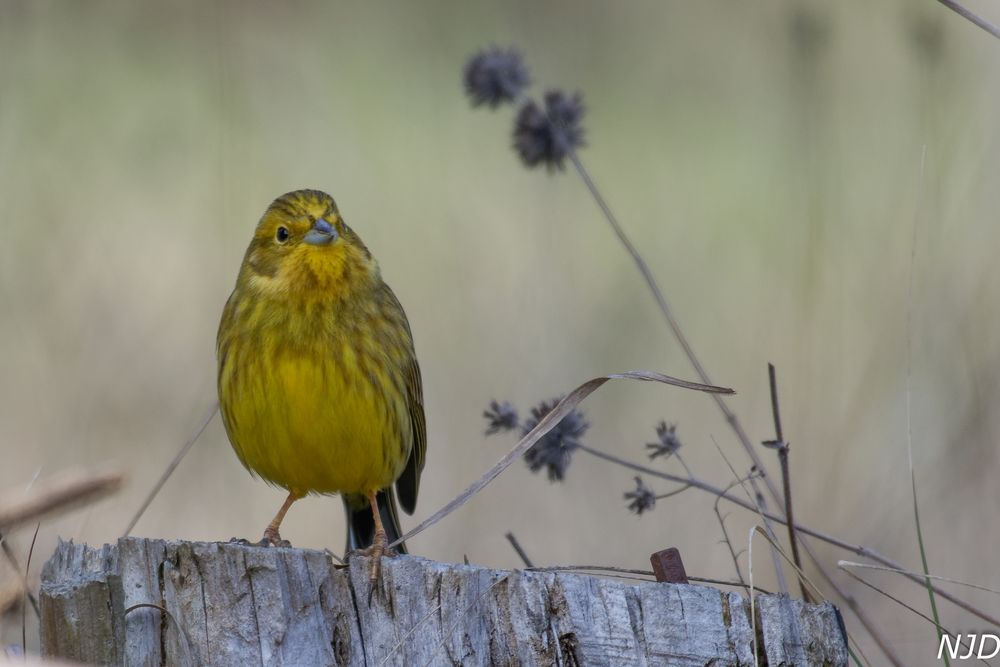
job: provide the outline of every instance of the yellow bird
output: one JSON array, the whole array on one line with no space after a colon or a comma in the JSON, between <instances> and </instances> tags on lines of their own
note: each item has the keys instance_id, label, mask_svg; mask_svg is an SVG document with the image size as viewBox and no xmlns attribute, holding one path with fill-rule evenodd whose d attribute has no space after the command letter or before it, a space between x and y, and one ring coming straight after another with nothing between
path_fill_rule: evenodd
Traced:
<instances>
[{"instance_id":1,"label":"yellow bird","mask_svg":"<svg viewBox=\"0 0 1000 667\"><path fill-rule=\"evenodd\" d=\"M371 577L377 579L380 559L388 543L400 537L392 484L405 511L413 513L427 446L420 371L407 318L393 291L383 282L377 262L356 233L344 222L332 197L317 190L301 190L280 196L265 210L247 250L233 292L224 309L217 337L218 392L225 429L237 456L252 473L288 491L288 497L264 533L262 544L279 545L279 525L292 503L307 494L342 494L348 517L348 549L364 548L373 557Z\"/></svg>"}]
</instances>

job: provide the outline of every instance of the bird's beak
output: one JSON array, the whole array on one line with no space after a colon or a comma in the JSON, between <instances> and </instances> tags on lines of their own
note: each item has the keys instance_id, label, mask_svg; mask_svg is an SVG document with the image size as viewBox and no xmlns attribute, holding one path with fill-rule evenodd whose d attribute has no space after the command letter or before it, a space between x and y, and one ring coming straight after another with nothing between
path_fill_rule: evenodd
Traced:
<instances>
[{"instance_id":1,"label":"bird's beak","mask_svg":"<svg viewBox=\"0 0 1000 667\"><path fill-rule=\"evenodd\" d=\"M338 238L338 232L326 219L318 218L312 228L308 231L304 237L304 242L311 245L322 246L328 245Z\"/></svg>"}]
</instances>

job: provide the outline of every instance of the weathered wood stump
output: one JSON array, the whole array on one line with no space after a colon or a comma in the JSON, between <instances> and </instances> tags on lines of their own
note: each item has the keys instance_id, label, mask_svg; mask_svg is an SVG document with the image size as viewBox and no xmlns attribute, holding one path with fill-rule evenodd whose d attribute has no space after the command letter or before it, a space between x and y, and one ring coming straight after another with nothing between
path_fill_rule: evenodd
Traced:
<instances>
[{"instance_id":1,"label":"weathered wood stump","mask_svg":"<svg viewBox=\"0 0 1000 667\"><path fill-rule=\"evenodd\" d=\"M754 665L753 642L748 601L739 594L701 586L658 583L629 583L578 574L529 571L498 571L475 566L438 563L407 555L384 560L382 579L369 604L368 561L353 558L349 568L336 568L326 552L288 548L264 548L222 543L194 543L128 538L99 548L62 542L43 569L41 594L43 654L97 664L166 665ZM840 616L831 604L809 605L785 596L757 596L761 662L770 665L847 665L848 657Z\"/></svg>"}]
</instances>

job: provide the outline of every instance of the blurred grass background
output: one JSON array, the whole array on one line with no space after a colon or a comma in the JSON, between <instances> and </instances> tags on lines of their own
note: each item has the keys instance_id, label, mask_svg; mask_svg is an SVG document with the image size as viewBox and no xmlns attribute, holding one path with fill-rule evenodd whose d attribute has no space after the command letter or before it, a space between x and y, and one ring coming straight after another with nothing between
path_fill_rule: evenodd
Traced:
<instances>
[{"instance_id":1,"label":"blurred grass background","mask_svg":"<svg viewBox=\"0 0 1000 667\"><path fill-rule=\"evenodd\" d=\"M880 550L918 570L905 448L906 290L913 220L920 220L914 295L913 432L922 517L932 572L1000 588L992 556L1000 546L995 526L1000 355L999 187L1000 44L934 2L684 2L428 3L298 2L257 6L229 1L127 4L13 0L0 5L0 226L0 489L70 465L114 460L131 475L127 489L112 500L41 526L32 577L59 536L97 544L116 539L148 489L214 398L214 339L218 318L257 218L276 195L305 186L328 190L373 251L409 314L424 375L430 446L416 521L441 506L513 444L483 437L482 409L491 397L512 399L522 410L598 374L643 367L694 378L633 267L574 175L525 171L509 148L512 111L471 111L459 85L464 58L487 44L517 45L533 70L536 94L552 85L585 92L589 146L581 154L660 281L714 381L739 390L731 403L756 441L773 437L765 362L777 364L799 521ZM649 552L679 546L691 575L733 577L709 497L689 490L639 518L626 512L622 493L632 487L632 473L578 455L561 486L516 466L451 518L411 542L414 553L507 568L520 563L502 535L512 529L537 564L598 563L647 568ZM252 479L239 464L216 420L138 525L135 534L206 541L258 536L284 495ZM731 478L710 437L741 467L745 458L708 397L631 382L607 387L587 402L588 444L640 461L658 419L678 422L686 458L699 475L724 486ZM920 664L936 647L930 627L844 578L904 658ZM282 531L297 546L343 549L340 501L316 498L295 506ZM926 592L881 574L878 581L924 610ZM982 626L943 602L941 622L957 632ZM755 517L734 512L730 533L741 542ZM963 597L999 614L997 597L961 591ZM20 627L7 624L0 641L19 644ZM32 536L26 531L9 537L23 555ZM921 188L920 155L926 143L928 159ZM820 548L831 565L845 553ZM755 573L770 569L760 550Z\"/></svg>"}]
</instances>

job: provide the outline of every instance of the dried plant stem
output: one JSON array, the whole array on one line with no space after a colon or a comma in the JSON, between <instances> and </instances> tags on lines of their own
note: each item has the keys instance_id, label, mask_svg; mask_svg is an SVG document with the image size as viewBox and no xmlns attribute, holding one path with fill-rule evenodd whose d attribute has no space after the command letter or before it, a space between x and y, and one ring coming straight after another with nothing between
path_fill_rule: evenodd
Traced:
<instances>
[{"instance_id":1,"label":"dried plant stem","mask_svg":"<svg viewBox=\"0 0 1000 667\"><path fill-rule=\"evenodd\" d=\"M769 380L773 417L776 435L776 446L782 475L785 515L787 519L787 526L793 561L797 568L802 569L802 564L795 532L791 490L789 462L789 446L783 437L776 377L776 370L774 364L768 363ZM811 598L805 584L800 580L800 589L804 600L810 602Z\"/></svg>"},{"instance_id":2,"label":"dried plant stem","mask_svg":"<svg viewBox=\"0 0 1000 667\"><path fill-rule=\"evenodd\" d=\"M24 575L24 579L27 583L29 577L31 562L41 523L39 521L36 525L30 545L25 567ZM26 642L27 631L26 604L22 604L21 615L22 647L22 653L27 654L27 640ZM24 590L24 598L27 599L29 591L27 586Z\"/></svg>"},{"instance_id":3,"label":"dried plant stem","mask_svg":"<svg viewBox=\"0 0 1000 667\"><path fill-rule=\"evenodd\" d=\"M71 468L38 480L27 493L20 489L8 491L0 496L0 531L10 531L23 524L35 522L44 517L71 509L79 505L95 501L118 490L122 484L124 477L119 471L107 469L97 469Z\"/></svg>"},{"instance_id":4,"label":"dried plant stem","mask_svg":"<svg viewBox=\"0 0 1000 667\"><path fill-rule=\"evenodd\" d=\"M854 567L864 569L883 572L887 572L895 574L917 574L910 570L903 570L877 565L841 560L837 563L838 568L842 569ZM965 581L938 575L927 574L922 576L938 581L949 583L999 595L1000 595L1000 589L996 589Z\"/></svg>"},{"instance_id":5,"label":"dried plant stem","mask_svg":"<svg viewBox=\"0 0 1000 667\"><path fill-rule=\"evenodd\" d=\"M779 541L771 523L766 517L767 511L766 500L760 490L753 482L754 475L753 473L742 479L725 454L714 437L711 438L720 456L724 460L732 475L753 505L762 522L772 544L776 545ZM777 549L771 549L770 553L781 594L788 594L788 586L785 577L781 559ZM752 487L753 494L747 487ZM753 566L749 562L748 569ZM715 498L717 504L719 498Z\"/></svg>"},{"instance_id":6,"label":"dried plant stem","mask_svg":"<svg viewBox=\"0 0 1000 667\"><path fill-rule=\"evenodd\" d=\"M217 400L208 411L199 428L184 444L164 471L128 524L122 536L127 538L171 475L202 434L220 409Z\"/></svg>"},{"instance_id":7,"label":"dried plant stem","mask_svg":"<svg viewBox=\"0 0 1000 667\"><path fill-rule=\"evenodd\" d=\"M887 640L880 632L870 633L871 637L882 652L895 667L907 667L905 663L895 654L894 650ZM859 620L865 628L876 627L875 622L871 619L853 596L845 596L842 592L840 595L845 601L851 611ZM827 578L828 582L832 580Z\"/></svg>"},{"instance_id":8,"label":"dried plant stem","mask_svg":"<svg viewBox=\"0 0 1000 667\"><path fill-rule=\"evenodd\" d=\"M719 494L716 498L713 505L715 513L718 519L723 535L724 540L729 550L738 577L742 585L746 583L739 565L738 554L735 549L729 536L725 524L725 518L719 509L719 505L723 495ZM745 480L741 479L737 479L732 482L723 490L723 494L728 493L734 486L742 484Z\"/></svg>"},{"instance_id":9,"label":"dried plant stem","mask_svg":"<svg viewBox=\"0 0 1000 667\"><path fill-rule=\"evenodd\" d=\"M3 551L5 557L17 575L20 581L20 587L26 593L28 600L32 606L37 618L40 617L40 610L37 598L30 589L27 579L22 576L19 562L4 535L0 532L0 547Z\"/></svg>"},{"instance_id":10,"label":"dried plant stem","mask_svg":"<svg viewBox=\"0 0 1000 667\"><path fill-rule=\"evenodd\" d=\"M942 632L934 591L929 576L929 567L919 514L917 488L913 453L912 416L911 404L912 400L912 350L913 328L912 324L914 299L913 294L914 272L923 186L924 171L926 156L926 144L922 150L920 165L920 189L918 193L918 203L913 220L907 296L906 345L906 384L905 389L906 419L906 439L914 519L919 551L930 605L936 630L937 641L941 644ZM950 661L946 653L944 657L945 667L950 667Z\"/></svg>"},{"instance_id":11,"label":"dried plant stem","mask_svg":"<svg viewBox=\"0 0 1000 667\"><path fill-rule=\"evenodd\" d=\"M26 577L22 577L19 563L4 534L26 523L71 509L81 504L95 501L120 489L124 476L118 471L73 468L43 479L32 485L28 494L21 490L6 492L0 498L0 549L21 580L21 586L36 615L40 615L37 597L31 591Z\"/></svg>"},{"instance_id":12,"label":"dried plant stem","mask_svg":"<svg viewBox=\"0 0 1000 667\"><path fill-rule=\"evenodd\" d=\"M508 540L512 547L524 564L526 568L530 569L534 567L533 563L526 553L513 533L509 531L505 535L506 539Z\"/></svg>"},{"instance_id":13,"label":"dried plant stem","mask_svg":"<svg viewBox=\"0 0 1000 667\"><path fill-rule=\"evenodd\" d=\"M648 581L656 579L653 571L649 570L622 568L613 566L597 565L554 565L550 566L527 568L532 571L539 572L558 572L562 571L575 572L596 572L608 574L612 576L629 575L637 575L626 578ZM749 586L741 577L739 581L726 580L688 575L688 580L708 584L729 586L748 590ZM755 586L755 590L768 594L775 594L771 591Z\"/></svg>"},{"instance_id":14,"label":"dried plant stem","mask_svg":"<svg viewBox=\"0 0 1000 667\"><path fill-rule=\"evenodd\" d=\"M937 0L943 5L964 18L981 28L995 37L1000 38L1000 27L979 16L954 0Z\"/></svg>"},{"instance_id":15,"label":"dried plant stem","mask_svg":"<svg viewBox=\"0 0 1000 667\"><path fill-rule=\"evenodd\" d=\"M940 636L941 632L958 637L958 643L963 646L970 649L971 656L971 648L968 643L961 639L961 634L956 635L952 632L940 625L939 621L930 617L903 601L871 583L865 579L846 569L842 568L844 572L863 585L880 594L916 615L926 621L935 626ZM986 665L992 664L981 658L978 659ZM947 657L947 651L942 654Z\"/></svg>"},{"instance_id":16,"label":"dried plant stem","mask_svg":"<svg viewBox=\"0 0 1000 667\"><path fill-rule=\"evenodd\" d=\"M691 484L685 483L678 488L666 493L659 495L655 496L657 501L666 499L679 494L691 487Z\"/></svg>"},{"instance_id":17,"label":"dried plant stem","mask_svg":"<svg viewBox=\"0 0 1000 667\"><path fill-rule=\"evenodd\" d=\"M669 481L685 484L720 497L753 512L759 511L753 503L726 492L722 489L697 478L687 478L647 467L592 448L581 443L579 450L601 459L611 462L631 470ZM816 529L797 523L795 527L796 531L894 569L902 570L902 575L922 586L925 582L923 577L909 573L898 563L876 551L864 546L851 543ZM1000 620L988 613L935 586L935 594L1000 629ZM783 516L764 510L761 514L774 521L784 524L786 520ZM841 595L851 605L852 597ZM803 539L802 544L806 548L807 543Z\"/></svg>"}]
</instances>

